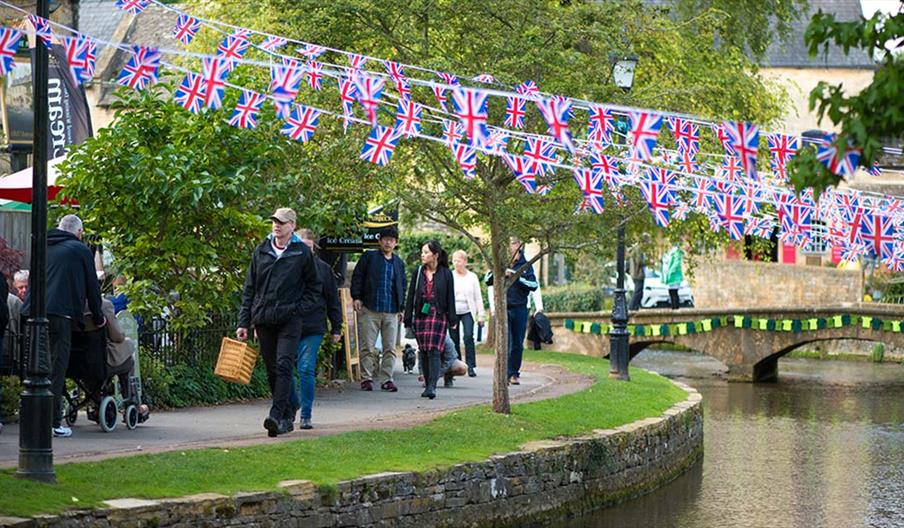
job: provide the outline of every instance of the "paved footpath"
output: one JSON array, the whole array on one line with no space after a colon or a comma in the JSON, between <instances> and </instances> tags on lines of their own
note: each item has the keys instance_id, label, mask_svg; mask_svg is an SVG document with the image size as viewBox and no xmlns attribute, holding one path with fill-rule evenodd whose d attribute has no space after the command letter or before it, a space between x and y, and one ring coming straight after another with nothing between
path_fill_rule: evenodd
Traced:
<instances>
[{"instance_id":1,"label":"paved footpath","mask_svg":"<svg viewBox=\"0 0 904 528\"><path fill-rule=\"evenodd\" d=\"M299 439L365 429L411 427L452 409L490 402L492 398L492 356L478 355L477 378L457 377L453 389L438 388L436 399L431 401L420 397L422 389L415 376L397 372L395 378L400 391L395 393L359 391L357 384L339 389L318 389L313 410L314 430L293 432L275 439L267 438L262 423L269 409L269 401L262 400L211 407L190 408L164 412L152 412L149 420L130 432L121 422L112 433L104 433L97 424L88 421L84 413L80 413L71 438L54 439L53 446L55 463L80 461L190 448L247 445ZM589 380L551 365L525 365L520 386L510 386L512 401L549 398L582 389L591 384ZM18 424L7 424L0 435L0 468L16 467L18 455Z\"/></svg>"}]
</instances>

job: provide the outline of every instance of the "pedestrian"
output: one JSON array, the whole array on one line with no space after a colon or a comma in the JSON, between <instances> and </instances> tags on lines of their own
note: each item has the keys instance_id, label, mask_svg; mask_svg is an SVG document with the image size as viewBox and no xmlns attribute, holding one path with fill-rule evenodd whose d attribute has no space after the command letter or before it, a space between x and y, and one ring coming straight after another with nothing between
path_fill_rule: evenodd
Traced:
<instances>
[{"instance_id":1,"label":"pedestrian","mask_svg":"<svg viewBox=\"0 0 904 528\"><path fill-rule=\"evenodd\" d=\"M426 383L425 391L420 395L433 400L436 395L435 391L438 378L441 372L441 355L448 330L457 327L457 319L455 307L454 279L448 265L448 256L437 240L432 240L421 246L421 265L416 272L414 286L409 290L405 307L405 326L413 328L418 345L419 361L422 367Z\"/></svg>"},{"instance_id":2,"label":"pedestrian","mask_svg":"<svg viewBox=\"0 0 904 528\"><path fill-rule=\"evenodd\" d=\"M8 293L6 297L7 312L9 317L8 322L5 326L6 335L3 339L3 353L9 356L12 363L17 364L19 360L19 355L17 355L19 338L21 334L20 315L22 310L23 302L16 294L14 290L7 289ZM6 277L3 277L3 282L6 283Z\"/></svg>"},{"instance_id":3,"label":"pedestrian","mask_svg":"<svg viewBox=\"0 0 904 528\"><path fill-rule=\"evenodd\" d=\"M319 293L320 309L305 316L302 326L301 338L297 351L297 368L299 384L299 391L292 390L293 407L300 407L300 428L305 430L312 429L312 408L315 395L316 376L320 345L327 328L327 318L330 323L330 339L333 344L340 342L342 331L342 311L337 288L331 267L317 256L316 238L310 229L301 229L295 232L302 241L315 255L315 262L321 285Z\"/></svg>"},{"instance_id":4,"label":"pedestrian","mask_svg":"<svg viewBox=\"0 0 904 528\"><path fill-rule=\"evenodd\" d=\"M46 275L46 304L52 371L52 383L51 388L54 398L53 437L69 437L73 433L70 428L62 425L62 407L66 376L71 351L73 331L80 331L85 327L84 316L86 303L94 326L98 328L105 326L106 320L103 314L99 282L96 275L92 252L82 241L84 233L82 220L77 216L70 214L62 217L56 229L51 229L47 234ZM22 312L27 315L31 314L32 289L28 288Z\"/></svg>"},{"instance_id":5,"label":"pedestrian","mask_svg":"<svg viewBox=\"0 0 904 528\"><path fill-rule=\"evenodd\" d=\"M509 266L505 271L506 278L510 278L523 267L524 271L509 287L507 291L508 359L508 373L509 383L513 385L520 385L520 370L522 362L525 337L527 329L528 313L528 301L531 297L537 311L542 311L542 297L530 295L539 288L532 266L528 265L523 252L523 243L516 237L511 237L510 242L511 257ZM489 287L493 285L493 275L491 271L484 278Z\"/></svg>"},{"instance_id":6,"label":"pedestrian","mask_svg":"<svg viewBox=\"0 0 904 528\"><path fill-rule=\"evenodd\" d=\"M475 321L480 328L484 325L485 315L484 305L477 275L467 269L468 255L464 250L457 250L452 255L454 269L453 273L455 296L455 306L456 314L460 322L460 326L449 331L457 352L458 359L462 359L460 344L460 336L463 335L468 376L475 377L476 359L474 336L474 327Z\"/></svg>"},{"instance_id":7,"label":"pedestrian","mask_svg":"<svg viewBox=\"0 0 904 528\"><path fill-rule=\"evenodd\" d=\"M629 250L629 272L632 279L634 290L629 305L629 310L636 311L640 309L643 295L645 278L645 256L639 242Z\"/></svg>"},{"instance_id":8,"label":"pedestrian","mask_svg":"<svg viewBox=\"0 0 904 528\"><path fill-rule=\"evenodd\" d=\"M254 327L260 346L260 351L266 365L268 381L272 395L272 405L264 424L269 436L273 437L293 431L293 419L296 411L291 404L292 381L294 374L297 351L302 333L305 317L322 309L319 294L322 287L312 252L294 233L298 215L290 208L279 208L271 216L271 233L253 252L244 287L236 337L242 342L248 339L248 330Z\"/></svg>"},{"instance_id":9,"label":"pedestrian","mask_svg":"<svg viewBox=\"0 0 904 528\"><path fill-rule=\"evenodd\" d=\"M27 291L29 282L29 270L18 270L13 277L13 293L18 296L20 300L25 301Z\"/></svg>"},{"instance_id":10,"label":"pedestrian","mask_svg":"<svg viewBox=\"0 0 904 528\"><path fill-rule=\"evenodd\" d=\"M679 246L675 245L665 255L663 259L662 276L662 280L668 286L670 301L670 308L676 310L680 307L679 298L679 289L684 279L683 270L683 260L684 252Z\"/></svg>"},{"instance_id":11,"label":"pedestrian","mask_svg":"<svg viewBox=\"0 0 904 528\"><path fill-rule=\"evenodd\" d=\"M361 390L372 392L378 366L383 391L394 392L398 390L393 380L393 375L396 359L396 342L405 302L406 278L404 263L394 252L398 242L398 231L390 225L379 232L379 249L364 252L353 270L350 290L354 308L358 315L358 334L361 338L360 343ZM378 358L375 346L378 334L382 337L382 359Z\"/></svg>"}]
</instances>

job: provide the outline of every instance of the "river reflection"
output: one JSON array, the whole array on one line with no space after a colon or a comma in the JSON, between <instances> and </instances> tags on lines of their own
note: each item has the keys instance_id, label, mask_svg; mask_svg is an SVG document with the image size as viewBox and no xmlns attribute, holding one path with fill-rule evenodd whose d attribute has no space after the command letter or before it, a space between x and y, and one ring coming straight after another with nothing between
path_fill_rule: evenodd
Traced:
<instances>
[{"instance_id":1,"label":"river reflection","mask_svg":"<svg viewBox=\"0 0 904 528\"><path fill-rule=\"evenodd\" d=\"M631 363L691 384L702 393L705 413L705 453L702 461L673 482L651 494L583 517L559 521L553 526L618 527L724 528L729 527L904 527L904 365L785 359L779 362L779 383L771 384L728 383L717 377L722 364L702 355L645 350Z\"/></svg>"}]
</instances>

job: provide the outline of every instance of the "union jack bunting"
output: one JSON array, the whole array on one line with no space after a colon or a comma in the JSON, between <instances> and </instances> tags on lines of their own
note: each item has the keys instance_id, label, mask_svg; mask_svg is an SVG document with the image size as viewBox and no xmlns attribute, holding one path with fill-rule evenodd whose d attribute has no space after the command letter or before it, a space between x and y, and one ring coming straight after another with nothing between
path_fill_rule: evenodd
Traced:
<instances>
[{"instance_id":1,"label":"union jack bunting","mask_svg":"<svg viewBox=\"0 0 904 528\"><path fill-rule=\"evenodd\" d=\"M552 190L554 186L553 182L536 186L536 193L541 196L547 196Z\"/></svg>"},{"instance_id":2,"label":"union jack bunting","mask_svg":"<svg viewBox=\"0 0 904 528\"><path fill-rule=\"evenodd\" d=\"M457 142L451 149L455 158L462 170L467 180L473 180L476 176L476 150L466 145Z\"/></svg>"},{"instance_id":3,"label":"union jack bunting","mask_svg":"<svg viewBox=\"0 0 904 528\"><path fill-rule=\"evenodd\" d=\"M415 103L409 99L400 99L397 106L396 122L395 126L395 130L407 138L411 138L415 136L420 132L421 126L421 121L422 105Z\"/></svg>"},{"instance_id":4,"label":"union jack bunting","mask_svg":"<svg viewBox=\"0 0 904 528\"><path fill-rule=\"evenodd\" d=\"M675 189L675 181L676 177L675 173L667 169L659 167L647 167L647 176L650 181L661 186L666 191L663 195L667 205L670 205L676 202L677 195Z\"/></svg>"},{"instance_id":5,"label":"union jack bunting","mask_svg":"<svg viewBox=\"0 0 904 528\"><path fill-rule=\"evenodd\" d=\"M443 135L446 145L450 148L454 148L454 145L460 142L460 140L464 137L464 133L462 129L462 125L457 121L450 119L442 119L443 131Z\"/></svg>"},{"instance_id":6,"label":"union jack bunting","mask_svg":"<svg viewBox=\"0 0 904 528\"><path fill-rule=\"evenodd\" d=\"M11 28L2 28L0 31L0 75L6 75L12 71L15 66L14 57L22 36L22 32Z\"/></svg>"},{"instance_id":7,"label":"union jack bunting","mask_svg":"<svg viewBox=\"0 0 904 528\"><path fill-rule=\"evenodd\" d=\"M718 169L717 175L722 181L715 182L718 189L724 192L728 192L730 189L730 184L733 183L742 181L742 168L740 160L736 157L732 156L724 156L723 163Z\"/></svg>"},{"instance_id":8,"label":"union jack bunting","mask_svg":"<svg viewBox=\"0 0 904 528\"><path fill-rule=\"evenodd\" d=\"M306 142L310 140L318 126L320 113L318 110L303 105L295 104L291 113L284 118L285 123L279 132L294 140L300 142Z\"/></svg>"},{"instance_id":9,"label":"union jack bunting","mask_svg":"<svg viewBox=\"0 0 904 528\"><path fill-rule=\"evenodd\" d=\"M116 0L115 6L120 9L134 15L140 14L149 4L149 0Z\"/></svg>"},{"instance_id":10,"label":"union jack bunting","mask_svg":"<svg viewBox=\"0 0 904 528\"><path fill-rule=\"evenodd\" d=\"M84 49L85 68L82 72L82 80L87 81L94 77L97 54L97 45L95 41L87 36L83 36L85 40Z\"/></svg>"},{"instance_id":11,"label":"union jack bunting","mask_svg":"<svg viewBox=\"0 0 904 528\"><path fill-rule=\"evenodd\" d=\"M229 121L230 125L237 128L252 129L256 128L258 114L265 99L264 95L252 90L243 89L239 100Z\"/></svg>"},{"instance_id":12,"label":"union jack bunting","mask_svg":"<svg viewBox=\"0 0 904 528\"><path fill-rule=\"evenodd\" d=\"M201 22L195 18L185 14L180 14L177 19L172 36L185 45L190 44L198 30L201 28Z\"/></svg>"},{"instance_id":13,"label":"union jack bunting","mask_svg":"<svg viewBox=\"0 0 904 528\"><path fill-rule=\"evenodd\" d=\"M406 77L405 76L403 66L393 61L385 60L383 64L390 77L394 82L398 93L401 99L406 99L410 98L410 86Z\"/></svg>"},{"instance_id":14,"label":"union jack bunting","mask_svg":"<svg viewBox=\"0 0 904 528\"><path fill-rule=\"evenodd\" d=\"M589 156L591 163L591 168L595 174L602 177L612 191L620 188L622 183L619 172L617 160L615 157L597 153L592 151Z\"/></svg>"},{"instance_id":15,"label":"union jack bunting","mask_svg":"<svg viewBox=\"0 0 904 528\"><path fill-rule=\"evenodd\" d=\"M313 60L309 60L306 65L305 72L308 79L308 86L316 91L320 91L322 88L322 80L323 76L322 69L322 64Z\"/></svg>"},{"instance_id":16,"label":"union jack bunting","mask_svg":"<svg viewBox=\"0 0 904 528\"><path fill-rule=\"evenodd\" d=\"M696 157L696 151L686 150L688 151L678 152L676 162L681 172L688 174L696 173L699 167Z\"/></svg>"},{"instance_id":17,"label":"union jack bunting","mask_svg":"<svg viewBox=\"0 0 904 528\"><path fill-rule=\"evenodd\" d=\"M758 178L756 170L756 158L758 153L759 143L759 130L757 125L745 122L741 122L725 121L724 128L731 146L735 150L747 177L754 179Z\"/></svg>"},{"instance_id":18,"label":"union jack bunting","mask_svg":"<svg viewBox=\"0 0 904 528\"><path fill-rule=\"evenodd\" d=\"M691 211L690 205L680 199L673 207L671 213L672 219L682 221L686 220L688 216Z\"/></svg>"},{"instance_id":19,"label":"union jack bunting","mask_svg":"<svg viewBox=\"0 0 904 528\"><path fill-rule=\"evenodd\" d=\"M591 146L597 150L601 150L604 145L612 144L612 133L615 129L615 121L610 109L607 107L599 105L590 105L589 112L588 140Z\"/></svg>"},{"instance_id":20,"label":"union jack bunting","mask_svg":"<svg viewBox=\"0 0 904 528\"><path fill-rule=\"evenodd\" d=\"M290 61L289 64L280 64L276 63L271 66L271 77L270 90L273 97L276 110L279 117L284 118L292 109L292 104L298 94L300 82L304 74L304 69L300 68L294 61Z\"/></svg>"},{"instance_id":21,"label":"union jack bunting","mask_svg":"<svg viewBox=\"0 0 904 528\"><path fill-rule=\"evenodd\" d=\"M623 164L625 168L624 173L624 177L625 183L630 183L640 172L645 160L643 156L642 148L629 147L627 157L622 160Z\"/></svg>"},{"instance_id":22,"label":"union jack bunting","mask_svg":"<svg viewBox=\"0 0 904 528\"><path fill-rule=\"evenodd\" d=\"M525 148L523 155L529 162L530 173L531 172L539 176L543 176L554 171L552 164L557 161L557 152L555 146L552 142L539 137L527 137Z\"/></svg>"},{"instance_id":23,"label":"union jack bunting","mask_svg":"<svg viewBox=\"0 0 904 528\"><path fill-rule=\"evenodd\" d=\"M767 134L767 141L771 156L771 167L775 175L783 181L787 181L787 164L796 154L799 148L800 141L799 137L782 134Z\"/></svg>"},{"instance_id":24,"label":"union jack bunting","mask_svg":"<svg viewBox=\"0 0 904 528\"><path fill-rule=\"evenodd\" d=\"M488 140L484 151L493 154L498 155L506 151L506 150L510 137L505 130L493 129Z\"/></svg>"},{"instance_id":25,"label":"union jack bunting","mask_svg":"<svg viewBox=\"0 0 904 528\"><path fill-rule=\"evenodd\" d=\"M738 198L744 207L744 214L748 217L759 212L759 205L762 198L762 194L758 183L749 181L736 185L736 189L740 191Z\"/></svg>"},{"instance_id":26,"label":"union jack bunting","mask_svg":"<svg viewBox=\"0 0 904 528\"><path fill-rule=\"evenodd\" d=\"M857 168L862 151L858 148L846 148L843 153L839 151L835 144L837 138L837 134L831 133L824 136L823 141L817 144L817 159L832 173L842 177L852 176Z\"/></svg>"},{"instance_id":27,"label":"union jack bunting","mask_svg":"<svg viewBox=\"0 0 904 528\"><path fill-rule=\"evenodd\" d=\"M668 122L672 134L676 141L676 149L679 154L690 152L696 154L699 150L699 142L700 138L698 125L686 119L669 117Z\"/></svg>"},{"instance_id":28,"label":"union jack bunting","mask_svg":"<svg viewBox=\"0 0 904 528\"><path fill-rule=\"evenodd\" d=\"M511 96L507 96L506 99L505 122L505 126L518 129L524 129L525 109L526 102L523 98Z\"/></svg>"},{"instance_id":29,"label":"union jack bunting","mask_svg":"<svg viewBox=\"0 0 904 528\"><path fill-rule=\"evenodd\" d=\"M881 213L864 213L861 218L860 229L860 233L862 241L867 244L868 251L872 254L882 259L891 258L894 253L895 231L895 225L891 218Z\"/></svg>"},{"instance_id":30,"label":"union jack bunting","mask_svg":"<svg viewBox=\"0 0 904 528\"><path fill-rule=\"evenodd\" d=\"M706 213L709 224L710 230L714 233L718 233L722 231L724 227L723 221L719 215L715 211L711 210Z\"/></svg>"},{"instance_id":31,"label":"union jack bunting","mask_svg":"<svg viewBox=\"0 0 904 528\"><path fill-rule=\"evenodd\" d=\"M790 198L787 202L778 206L778 211L780 222L780 235L784 241L792 243L801 246L807 242L812 225L812 208L804 204L798 198Z\"/></svg>"},{"instance_id":32,"label":"union jack bunting","mask_svg":"<svg viewBox=\"0 0 904 528\"><path fill-rule=\"evenodd\" d=\"M361 55L357 54L349 54L348 58L351 69L355 71L360 71L363 67L366 62L367 62L367 58Z\"/></svg>"},{"instance_id":33,"label":"union jack bunting","mask_svg":"<svg viewBox=\"0 0 904 528\"><path fill-rule=\"evenodd\" d=\"M774 224L771 219L767 218L750 217L745 224L744 233L746 235L754 236L765 239L770 239L774 229Z\"/></svg>"},{"instance_id":34,"label":"union jack bunting","mask_svg":"<svg viewBox=\"0 0 904 528\"><path fill-rule=\"evenodd\" d=\"M698 176L693 177L693 186L691 192L693 209L701 213L705 213L711 209L711 204L714 198L714 188L709 178Z\"/></svg>"},{"instance_id":35,"label":"union jack bunting","mask_svg":"<svg viewBox=\"0 0 904 528\"><path fill-rule=\"evenodd\" d=\"M589 207L595 214L601 214L604 209L603 188L602 184L603 180L602 176L587 168L575 168L573 171L574 178L583 195L583 204Z\"/></svg>"},{"instance_id":36,"label":"union jack bunting","mask_svg":"<svg viewBox=\"0 0 904 528\"><path fill-rule=\"evenodd\" d=\"M40 38L49 50L52 44L53 32L50 22L46 19L30 13L27 17L35 30L36 37Z\"/></svg>"},{"instance_id":37,"label":"union jack bunting","mask_svg":"<svg viewBox=\"0 0 904 528\"><path fill-rule=\"evenodd\" d=\"M326 51L323 47L311 44L308 44L303 47L297 49L298 53L307 58L312 60L318 58Z\"/></svg>"},{"instance_id":38,"label":"union jack bunting","mask_svg":"<svg viewBox=\"0 0 904 528\"><path fill-rule=\"evenodd\" d=\"M193 114L199 114L205 99L205 89L204 80L202 76L192 72L188 72L177 88L174 94L174 100Z\"/></svg>"},{"instance_id":39,"label":"union jack bunting","mask_svg":"<svg viewBox=\"0 0 904 528\"><path fill-rule=\"evenodd\" d=\"M535 174L527 173L522 173L515 176L516 179L522 186L528 194L536 194L538 191Z\"/></svg>"},{"instance_id":40,"label":"union jack bunting","mask_svg":"<svg viewBox=\"0 0 904 528\"><path fill-rule=\"evenodd\" d=\"M466 88L457 88L452 90L452 101L455 113L461 120L465 133L474 147L482 147L486 144L489 133L487 127L487 102L488 94L482 91Z\"/></svg>"},{"instance_id":41,"label":"union jack bunting","mask_svg":"<svg viewBox=\"0 0 904 528\"><path fill-rule=\"evenodd\" d=\"M444 111L448 111L447 104L447 98L445 94L446 88L440 85L433 85L432 87L436 100ZM439 72L438 75L446 85L459 86L459 82L456 76L448 73Z\"/></svg>"},{"instance_id":42,"label":"union jack bunting","mask_svg":"<svg viewBox=\"0 0 904 528\"><path fill-rule=\"evenodd\" d=\"M261 48L268 51L275 51L281 48L287 44L287 39L277 36L268 36L266 40L262 43L260 45Z\"/></svg>"},{"instance_id":43,"label":"union jack bunting","mask_svg":"<svg viewBox=\"0 0 904 528\"><path fill-rule=\"evenodd\" d=\"M351 122L351 118L353 115L353 105L356 100L356 89L354 84L349 78L339 77L338 82L343 118L343 126L345 131L347 131L348 126Z\"/></svg>"},{"instance_id":44,"label":"union jack bunting","mask_svg":"<svg viewBox=\"0 0 904 528\"><path fill-rule=\"evenodd\" d=\"M234 67L237 61L241 59L250 46L250 43L247 38L246 33L237 30L235 33L226 36L222 42L218 46L216 55L227 60L230 70Z\"/></svg>"},{"instance_id":45,"label":"union jack bunting","mask_svg":"<svg viewBox=\"0 0 904 528\"><path fill-rule=\"evenodd\" d=\"M378 125L373 127L365 143L360 156L362 160L368 161L382 167L389 163L391 157L401 136L392 128Z\"/></svg>"},{"instance_id":46,"label":"union jack bunting","mask_svg":"<svg viewBox=\"0 0 904 528\"><path fill-rule=\"evenodd\" d=\"M890 256L882 259L883 262L890 271L898 273L904 272L904 248L900 244L896 244L894 249Z\"/></svg>"},{"instance_id":47,"label":"union jack bunting","mask_svg":"<svg viewBox=\"0 0 904 528\"><path fill-rule=\"evenodd\" d=\"M649 160L652 156L662 124L663 119L661 115L644 112L631 112L630 117L632 128L631 135L629 143L636 158L643 162Z\"/></svg>"},{"instance_id":48,"label":"union jack bunting","mask_svg":"<svg viewBox=\"0 0 904 528\"><path fill-rule=\"evenodd\" d=\"M729 140L728 135L725 129L724 124L720 123L716 123L711 126L724 150L727 156L737 156L737 153L732 145Z\"/></svg>"},{"instance_id":49,"label":"union jack bunting","mask_svg":"<svg viewBox=\"0 0 904 528\"><path fill-rule=\"evenodd\" d=\"M670 224L669 210L670 196L669 192L664 185L650 181L642 181L639 185L642 196L647 203L653 217L654 221L659 227L666 228Z\"/></svg>"},{"instance_id":50,"label":"union jack bunting","mask_svg":"<svg viewBox=\"0 0 904 528\"><path fill-rule=\"evenodd\" d=\"M532 194L536 192L536 183L535 174L529 169L529 161L523 156L504 153L502 155L503 162L510 168L516 179L525 189L528 193Z\"/></svg>"},{"instance_id":51,"label":"union jack bunting","mask_svg":"<svg viewBox=\"0 0 904 528\"><path fill-rule=\"evenodd\" d=\"M372 126L377 127L377 112L385 81L382 78L374 77L359 73L352 77L352 80L355 85L355 95L357 100L364 110L366 115Z\"/></svg>"},{"instance_id":52,"label":"union jack bunting","mask_svg":"<svg viewBox=\"0 0 904 528\"><path fill-rule=\"evenodd\" d=\"M745 219L743 202L734 195L723 193L715 198L715 209L721 220L723 226L729 234L729 238L733 240L741 240L744 236L744 221Z\"/></svg>"},{"instance_id":53,"label":"union jack bunting","mask_svg":"<svg viewBox=\"0 0 904 528\"><path fill-rule=\"evenodd\" d=\"M522 95L533 97L539 94L539 89L534 81L528 80L522 83L516 87L516 92Z\"/></svg>"},{"instance_id":54,"label":"union jack bunting","mask_svg":"<svg viewBox=\"0 0 904 528\"><path fill-rule=\"evenodd\" d=\"M437 75L442 79L445 84L452 86L460 86L459 82L456 75L448 73L442 72L438 72Z\"/></svg>"},{"instance_id":55,"label":"union jack bunting","mask_svg":"<svg viewBox=\"0 0 904 528\"><path fill-rule=\"evenodd\" d=\"M496 82L495 77L489 74L481 74L474 77L473 80L479 82L487 84L491 84Z\"/></svg>"},{"instance_id":56,"label":"union jack bunting","mask_svg":"<svg viewBox=\"0 0 904 528\"><path fill-rule=\"evenodd\" d=\"M842 245L841 256L841 261L849 263L857 260L862 255L868 255L869 251L867 247L864 243L854 243L850 244L846 244Z\"/></svg>"},{"instance_id":57,"label":"union jack bunting","mask_svg":"<svg viewBox=\"0 0 904 528\"><path fill-rule=\"evenodd\" d=\"M878 161L875 161L871 167L867 171L869 175L874 176L880 176L882 172Z\"/></svg>"},{"instance_id":58,"label":"union jack bunting","mask_svg":"<svg viewBox=\"0 0 904 528\"><path fill-rule=\"evenodd\" d=\"M225 88L225 79L229 70L227 61L225 59L213 57L204 57L202 60L203 67L202 71L205 87L205 94L204 105L209 108L218 109L222 107L222 98Z\"/></svg>"},{"instance_id":59,"label":"union jack bunting","mask_svg":"<svg viewBox=\"0 0 904 528\"><path fill-rule=\"evenodd\" d=\"M89 70L87 53L89 45L88 37L80 35L77 37L64 37L63 41L70 73L73 79L78 85L91 78L85 73ZM93 70L93 63L90 68Z\"/></svg>"},{"instance_id":60,"label":"union jack bunting","mask_svg":"<svg viewBox=\"0 0 904 528\"><path fill-rule=\"evenodd\" d=\"M569 118L573 115L571 101L564 98L550 97L552 98L536 100L536 103L541 113L548 125L548 132L558 140L568 151L573 153L575 149L568 123Z\"/></svg>"},{"instance_id":61,"label":"union jack bunting","mask_svg":"<svg viewBox=\"0 0 904 528\"><path fill-rule=\"evenodd\" d=\"M142 46L133 46L133 54L117 79L117 83L123 86L138 90L142 90L148 86L157 82L161 56L158 50Z\"/></svg>"}]
</instances>

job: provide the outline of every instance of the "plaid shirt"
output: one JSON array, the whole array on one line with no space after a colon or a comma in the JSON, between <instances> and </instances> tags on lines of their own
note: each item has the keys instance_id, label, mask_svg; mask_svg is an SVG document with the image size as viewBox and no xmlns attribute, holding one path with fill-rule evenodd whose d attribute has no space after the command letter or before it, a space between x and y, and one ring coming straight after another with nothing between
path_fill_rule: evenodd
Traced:
<instances>
[{"instance_id":1,"label":"plaid shirt","mask_svg":"<svg viewBox=\"0 0 904 528\"><path fill-rule=\"evenodd\" d=\"M393 294L394 282L394 270L393 261L383 258L383 271L381 275L381 280L376 292L375 311L385 313L397 313L399 310Z\"/></svg>"}]
</instances>

